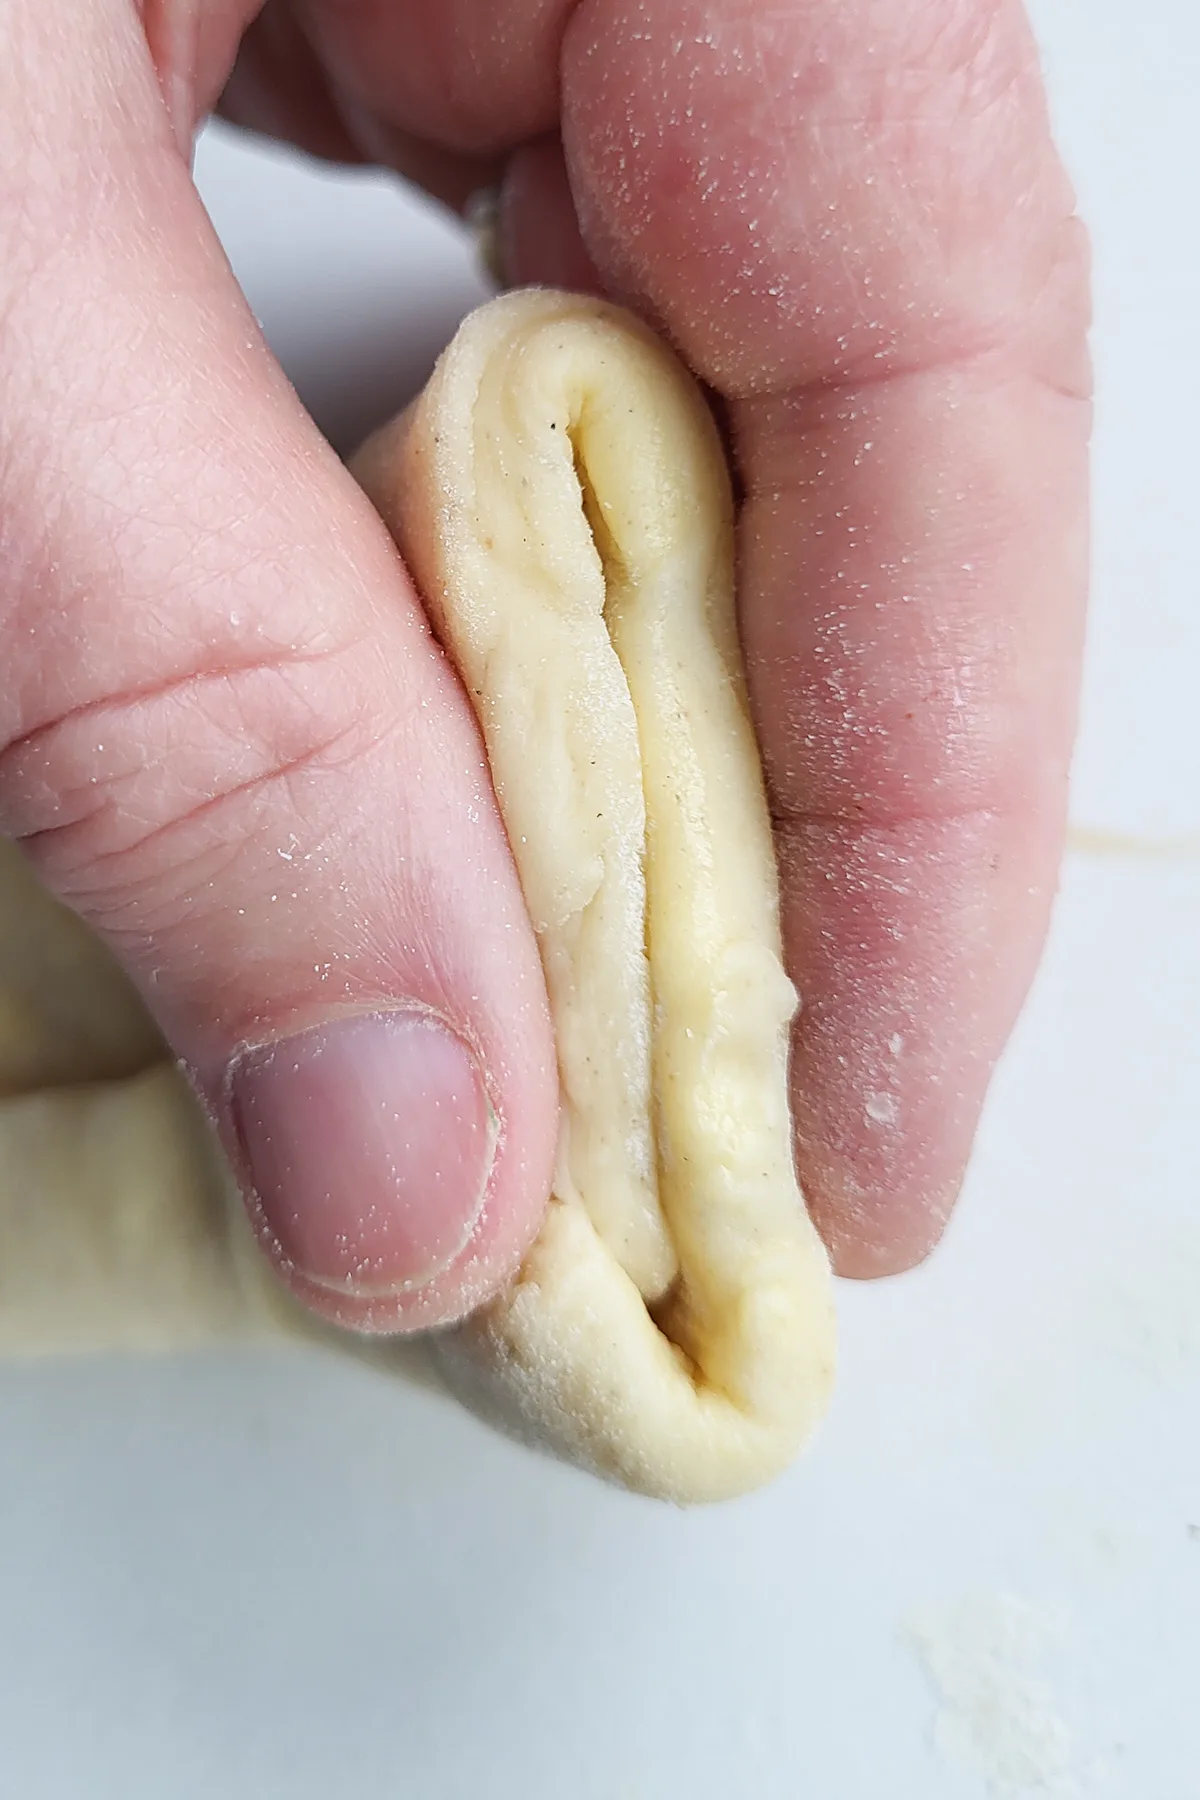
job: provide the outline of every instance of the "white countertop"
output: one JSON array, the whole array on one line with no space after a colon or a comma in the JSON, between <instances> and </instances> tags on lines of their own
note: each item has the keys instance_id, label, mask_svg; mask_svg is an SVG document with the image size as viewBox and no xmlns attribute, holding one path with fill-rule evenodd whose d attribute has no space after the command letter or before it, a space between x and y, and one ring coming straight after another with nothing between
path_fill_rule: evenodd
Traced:
<instances>
[{"instance_id":1,"label":"white countertop","mask_svg":"<svg viewBox=\"0 0 1200 1800\"><path fill-rule=\"evenodd\" d=\"M721 1510L679 1516L524 1455L439 1399L311 1352L0 1371L0 1800L678 1800L982 1800L990 1794L1086 1800L1195 1800L1200 1793L1200 935L1200 556L1196 528L1200 275L1195 189L1200 160L1200 14L1165 0L1041 0L1036 9L1063 139L1097 243L1096 595L1073 816L1090 830L1184 843L1150 852L1110 842L1071 852L1049 955L992 1097L959 1219L927 1268L888 1285L841 1288L842 1378L831 1420L810 1457L767 1493ZM443 223L380 178L332 176L211 134L200 149L198 178L241 278L303 396L341 444L413 389L477 288L464 247Z\"/></svg>"}]
</instances>

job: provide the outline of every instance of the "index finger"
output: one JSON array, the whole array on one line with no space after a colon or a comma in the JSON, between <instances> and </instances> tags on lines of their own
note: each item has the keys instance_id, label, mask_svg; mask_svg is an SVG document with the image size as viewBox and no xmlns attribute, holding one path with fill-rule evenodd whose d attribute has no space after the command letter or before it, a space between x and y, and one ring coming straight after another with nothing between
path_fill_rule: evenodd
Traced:
<instances>
[{"instance_id":1,"label":"index finger","mask_svg":"<svg viewBox=\"0 0 1200 1800\"><path fill-rule=\"evenodd\" d=\"M1061 850L1086 577L1086 246L1049 130L1034 44L1021 7L999 0L793 0L790 6L616 0L596 31L594 6L578 11L564 48L564 136L587 245L606 277L648 307L729 402L745 497L741 526L743 636L777 824L789 964L803 996L792 1073L799 1160L809 1199L844 1273L879 1273L916 1261L937 1239L958 1189L989 1077L1022 1001L1042 943Z\"/></svg>"}]
</instances>

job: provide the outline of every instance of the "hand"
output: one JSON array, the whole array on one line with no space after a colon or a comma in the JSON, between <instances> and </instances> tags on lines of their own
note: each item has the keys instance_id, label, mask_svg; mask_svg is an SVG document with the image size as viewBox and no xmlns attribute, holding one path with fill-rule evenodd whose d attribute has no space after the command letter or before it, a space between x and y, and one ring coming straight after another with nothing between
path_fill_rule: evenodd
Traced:
<instances>
[{"instance_id":1,"label":"hand","mask_svg":"<svg viewBox=\"0 0 1200 1800\"><path fill-rule=\"evenodd\" d=\"M267 0L204 0L2 1L6 55L0 78L0 818L51 885L116 947L253 1181L262 1236L295 1289L328 1316L387 1329L454 1316L504 1280L535 1228L553 1168L554 1054L537 959L473 726L383 530L296 401L259 337L188 180L194 124L212 107L329 156L387 161L453 204L500 179L502 250L512 279L600 285L659 322L721 399L742 489L742 617L753 699L775 809L789 962L803 997L793 1063L798 1162L812 1207L844 1273L879 1274L917 1261L937 1239L956 1195L984 1091L1039 954L1060 853L1085 586L1086 248L1048 131L1029 29L1012 0L432 0Z\"/></svg>"}]
</instances>

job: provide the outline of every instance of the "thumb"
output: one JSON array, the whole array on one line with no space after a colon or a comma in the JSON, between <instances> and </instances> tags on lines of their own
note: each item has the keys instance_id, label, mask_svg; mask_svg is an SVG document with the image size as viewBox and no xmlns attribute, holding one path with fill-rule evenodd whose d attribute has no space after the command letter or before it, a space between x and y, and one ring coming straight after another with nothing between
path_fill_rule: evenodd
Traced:
<instances>
[{"instance_id":1,"label":"thumb","mask_svg":"<svg viewBox=\"0 0 1200 1800\"><path fill-rule=\"evenodd\" d=\"M0 76L0 241L0 827L19 840L42 878L115 948L195 1082L242 1177L260 1238L297 1294L338 1322L381 1330L445 1321L477 1303L509 1274L535 1230L550 1183L556 1111L553 1049L538 958L468 705L430 637L407 577L373 511L316 433L260 340L177 153L138 26L118 8L83 8L68 49L49 40L48 9L32 9Z\"/></svg>"}]
</instances>

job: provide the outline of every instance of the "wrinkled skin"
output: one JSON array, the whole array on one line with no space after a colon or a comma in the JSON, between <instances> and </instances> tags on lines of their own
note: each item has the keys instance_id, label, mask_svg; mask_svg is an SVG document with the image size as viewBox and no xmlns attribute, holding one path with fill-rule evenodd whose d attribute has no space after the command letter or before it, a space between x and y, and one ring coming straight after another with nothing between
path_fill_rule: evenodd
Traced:
<instances>
[{"instance_id":1,"label":"wrinkled skin","mask_svg":"<svg viewBox=\"0 0 1200 1800\"><path fill-rule=\"evenodd\" d=\"M802 993L792 1072L798 1168L841 1272L873 1276L913 1265L937 1242L958 1191L984 1093L1039 956L1061 850L1086 580L1087 250L1049 132L1031 32L1015 0L274 0L0 0L0 803L0 819L51 888L108 940L239 1156L224 1074L238 1046L406 1002L441 1016L476 1054L496 1118L486 1204L463 1252L428 1274L408 1239L369 1294L306 1279L304 1246L386 1226L396 1155L315 1090L316 1142L346 1177L314 1202L297 1189L287 1253L265 1232L293 1286L327 1315L391 1329L450 1317L508 1276L536 1227L552 1168L555 1103L552 1040L536 954L473 723L388 538L282 378L237 289L188 176L192 132L211 109L328 157L388 162L452 205L501 181L501 248L510 279L601 287L658 323L717 395L742 491L739 606L776 825L789 967ZM442 1169L435 1204L458 1205Z\"/></svg>"}]
</instances>

